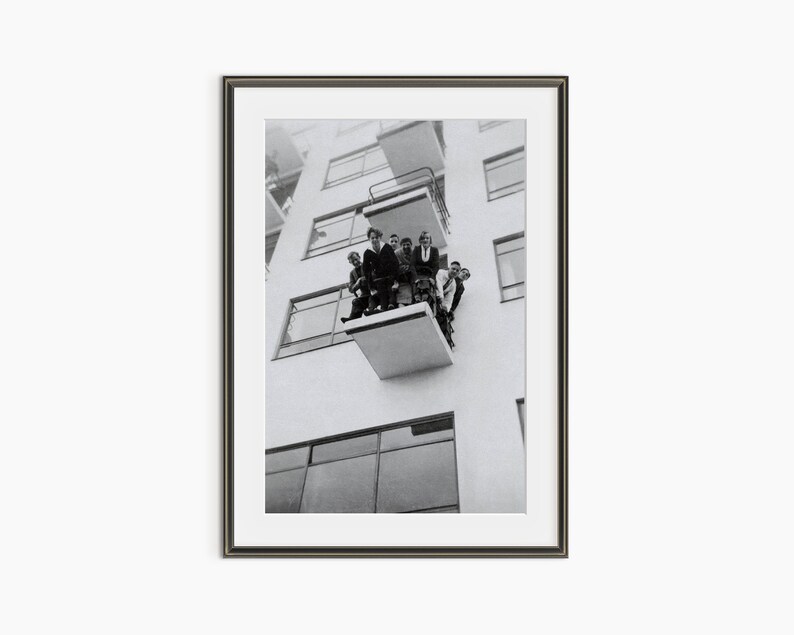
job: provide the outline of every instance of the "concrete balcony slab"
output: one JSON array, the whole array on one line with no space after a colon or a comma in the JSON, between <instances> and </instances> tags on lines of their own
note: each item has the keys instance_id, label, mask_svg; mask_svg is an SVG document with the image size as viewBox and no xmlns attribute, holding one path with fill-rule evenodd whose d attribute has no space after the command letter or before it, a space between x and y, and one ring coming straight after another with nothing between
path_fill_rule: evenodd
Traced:
<instances>
[{"instance_id":1,"label":"concrete balcony slab","mask_svg":"<svg viewBox=\"0 0 794 635\"><path fill-rule=\"evenodd\" d=\"M453 354L427 304L423 302L347 322L345 332L352 337L380 379L386 379L424 370L446 366L453 364Z\"/></svg>"}]
</instances>

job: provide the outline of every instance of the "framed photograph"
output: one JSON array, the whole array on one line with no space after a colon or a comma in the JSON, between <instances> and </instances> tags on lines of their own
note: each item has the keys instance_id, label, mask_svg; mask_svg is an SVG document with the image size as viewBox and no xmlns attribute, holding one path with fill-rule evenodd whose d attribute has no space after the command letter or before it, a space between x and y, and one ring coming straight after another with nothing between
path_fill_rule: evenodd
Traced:
<instances>
[{"instance_id":1,"label":"framed photograph","mask_svg":"<svg viewBox=\"0 0 794 635\"><path fill-rule=\"evenodd\" d=\"M568 555L567 476L567 207L568 81L566 77L224 77L224 556L241 556L557 556Z\"/></svg>"}]
</instances>

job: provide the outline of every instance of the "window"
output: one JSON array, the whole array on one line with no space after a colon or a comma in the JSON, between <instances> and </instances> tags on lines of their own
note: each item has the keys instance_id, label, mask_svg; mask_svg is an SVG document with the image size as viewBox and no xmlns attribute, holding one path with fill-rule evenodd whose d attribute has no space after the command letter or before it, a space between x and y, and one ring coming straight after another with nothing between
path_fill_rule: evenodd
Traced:
<instances>
[{"instance_id":1,"label":"window","mask_svg":"<svg viewBox=\"0 0 794 635\"><path fill-rule=\"evenodd\" d=\"M350 314L353 298L346 285L340 287L292 300L276 358L281 358L351 340L352 338L344 333L344 327L339 318Z\"/></svg>"},{"instance_id":2,"label":"window","mask_svg":"<svg viewBox=\"0 0 794 635\"><path fill-rule=\"evenodd\" d=\"M449 414L406 422L338 437L322 439L297 446L268 450L265 457L266 513L459 513L457 471L455 457L453 416Z\"/></svg>"},{"instance_id":3,"label":"window","mask_svg":"<svg viewBox=\"0 0 794 635\"><path fill-rule=\"evenodd\" d=\"M331 160L329 164L324 187L331 187L389 167L382 149L377 144L359 151L340 157Z\"/></svg>"},{"instance_id":4,"label":"window","mask_svg":"<svg viewBox=\"0 0 794 635\"><path fill-rule=\"evenodd\" d=\"M369 227L369 223L362 213L361 206L339 212L315 220L311 232L305 258L316 256L349 246L366 240L366 232Z\"/></svg>"},{"instance_id":5,"label":"window","mask_svg":"<svg viewBox=\"0 0 794 635\"><path fill-rule=\"evenodd\" d=\"M484 164L489 201L494 200L525 189L525 175L526 169L524 148L522 147L486 160Z\"/></svg>"},{"instance_id":6,"label":"window","mask_svg":"<svg viewBox=\"0 0 794 635\"><path fill-rule=\"evenodd\" d=\"M525 275L526 271L525 250L525 239L523 232L494 241L498 274L503 302L524 297L525 293Z\"/></svg>"},{"instance_id":7,"label":"window","mask_svg":"<svg viewBox=\"0 0 794 635\"><path fill-rule=\"evenodd\" d=\"M494 127L507 123L511 120L478 120L479 131L482 132Z\"/></svg>"}]
</instances>

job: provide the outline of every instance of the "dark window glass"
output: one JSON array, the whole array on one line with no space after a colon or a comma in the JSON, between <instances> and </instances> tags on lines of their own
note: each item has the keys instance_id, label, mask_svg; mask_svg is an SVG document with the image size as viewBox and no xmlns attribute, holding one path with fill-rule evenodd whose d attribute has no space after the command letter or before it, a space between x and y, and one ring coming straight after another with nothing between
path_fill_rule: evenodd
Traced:
<instances>
[{"instance_id":1,"label":"dark window glass","mask_svg":"<svg viewBox=\"0 0 794 635\"><path fill-rule=\"evenodd\" d=\"M364 436L327 443L315 445L312 451L311 463L316 463L355 456L357 455L376 452L377 446L377 434Z\"/></svg>"},{"instance_id":2,"label":"dark window glass","mask_svg":"<svg viewBox=\"0 0 794 635\"><path fill-rule=\"evenodd\" d=\"M502 301L523 297L525 293L526 262L525 257L525 237L521 234L518 236L500 240L495 242L496 257L502 297Z\"/></svg>"},{"instance_id":3,"label":"dark window glass","mask_svg":"<svg viewBox=\"0 0 794 635\"><path fill-rule=\"evenodd\" d=\"M377 512L404 512L435 508L457 504L457 483L453 443L449 441L381 453L378 491Z\"/></svg>"},{"instance_id":4,"label":"dark window glass","mask_svg":"<svg viewBox=\"0 0 794 635\"><path fill-rule=\"evenodd\" d=\"M381 451L422 444L447 439L451 439L453 435L452 424L451 420L441 420L443 421L413 425L385 431L381 432Z\"/></svg>"},{"instance_id":5,"label":"dark window glass","mask_svg":"<svg viewBox=\"0 0 794 635\"><path fill-rule=\"evenodd\" d=\"M268 474L265 480L266 490L266 513L298 513L305 470L305 468L288 471Z\"/></svg>"},{"instance_id":6,"label":"dark window glass","mask_svg":"<svg viewBox=\"0 0 794 635\"><path fill-rule=\"evenodd\" d=\"M372 513L374 508L374 497L376 454L311 466L307 470L306 483L300 509L301 513Z\"/></svg>"},{"instance_id":7,"label":"dark window glass","mask_svg":"<svg viewBox=\"0 0 794 635\"><path fill-rule=\"evenodd\" d=\"M266 472L275 472L297 467L301 467L305 465L308 454L308 447L305 446L294 449L266 454L265 460Z\"/></svg>"},{"instance_id":8,"label":"dark window glass","mask_svg":"<svg viewBox=\"0 0 794 635\"><path fill-rule=\"evenodd\" d=\"M524 149L523 147L484 161L488 194L488 200L493 200L525 189L525 180L526 166Z\"/></svg>"}]
</instances>

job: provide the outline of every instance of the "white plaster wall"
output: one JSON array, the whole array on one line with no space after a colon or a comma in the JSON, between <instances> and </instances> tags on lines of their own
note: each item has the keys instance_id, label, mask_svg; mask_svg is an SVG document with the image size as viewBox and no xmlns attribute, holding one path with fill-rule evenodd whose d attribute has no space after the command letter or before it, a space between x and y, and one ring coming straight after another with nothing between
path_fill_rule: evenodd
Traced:
<instances>
[{"instance_id":1,"label":"white plaster wall","mask_svg":"<svg viewBox=\"0 0 794 635\"><path fill-rule=\"evenodd\" d=\"M454 366L381 381L354 342L266 362L266 446L274 447L450 411L454 411L461 512L525 512L525 463L516 400L525 396L525 347L524 300L501 303L493 240L525 230L525 194L521 192L488 203L483 160L524 144L524 121L517 121L481 133L476 120L451 120L445 126L447 153L445 196L453 224L446 248L450 261L459 260L473 272L456 315ZM392 177L389 169L334 187L321 190L329 159L374 142L375 124L335 138L336 125L326 121L328 146L309 155L294 197L295 202L279 240L266 287L267 357L275 355L290 298L346 282L350 267L345 257L350 247L302 260L314 218L365 200L369 185ZM367 243L355 247L362 255ZM416 245L420 227L411 237Z\"/></svg>"},{"instance_id":2,"label":"white plaster wall","mask_svg":"<svg viewBox=\"0 0 794 635\"><path fill-rule=\"evenodd\" d=\"M2 11L0 118L2 312L0 316L0 545L0 631L37 634L314 632L319 619L328 631L602 633L790 633L794 519L790 498L794 433L791 393L794 344L791 166L794 101L789 62L794 56L788 8L784 3L628 2L490 3L469 9L460 3L402 3L381 20L371 3L138 2L133 4L37 2L4 4ZM571 78L571 445L571 556L567 561L463 560L221 560L220 75L233 74L569 74ZM418 599L430 583L432 600Z\"/></svg>"}]
</instances>

